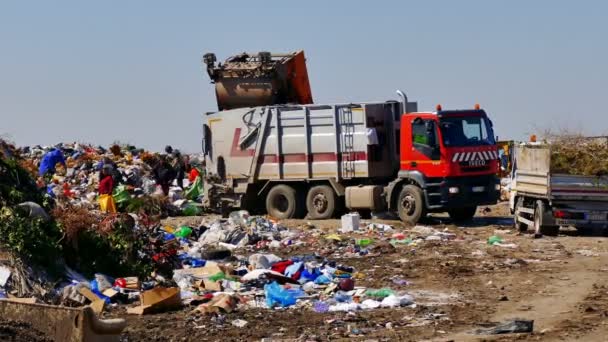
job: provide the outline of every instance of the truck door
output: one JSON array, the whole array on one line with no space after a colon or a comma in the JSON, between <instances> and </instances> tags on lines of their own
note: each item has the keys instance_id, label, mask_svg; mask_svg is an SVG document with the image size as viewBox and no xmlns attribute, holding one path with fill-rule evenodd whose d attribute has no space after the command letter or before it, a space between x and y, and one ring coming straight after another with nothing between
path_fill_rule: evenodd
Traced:
<instances>
[{"instance_id":1,"label":"truck door","mask_svg":"<svg viewBox=\"0 0 608 342\"><path fill-rule=\"evenodd\" d=\"M405 131L411 132L411 136L402 136L402 139L406 139L402 145L402 154L401 170L419 171L428 177L437 177L441 176L441 171L439 167L441 158L440 141L440 137L437 125L435 120L415 117L404 124L411 125Z\"/></svg>"}]
</instances>

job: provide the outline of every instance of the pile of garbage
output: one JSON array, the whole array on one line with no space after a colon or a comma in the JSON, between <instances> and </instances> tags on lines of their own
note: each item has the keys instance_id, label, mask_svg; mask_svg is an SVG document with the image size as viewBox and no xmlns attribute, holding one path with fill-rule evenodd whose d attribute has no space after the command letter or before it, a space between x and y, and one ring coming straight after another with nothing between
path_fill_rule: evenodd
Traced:
<instances>
[{"instance_id":1,"label":"pile of garbage","mask_svg":"<svg viewBox=\"0 0 608 342\"><path fill-rule=\"evenodd\" d=\"M158 209L165 215L200 215L200 200L202 195L201 182L196 181L197 177L187 178L185 173L195 168L194 176L199 174L200 161L197 156L183 156L177 151L170 149L171 154L154 154L130 145L113 145L109 148L75 143L62 143L54 146L39 146L18 148L16 152L22 159L21 165L36 178L37 186L44 189L47 194L58 202L93 209L101 208L105 211L135 212L147 203L145 198L155 195L165 195L166 199ZM107 174L112 176L113 183L112 195L115 208L104 209L100 201L99 187L101 179ZM158 174L157 166L165 161L169 164L179 161L179 166L170 166L171 175L166 176ZM167 190L158 181L163 177L168 179Z\"/></svg>"},{"instance_id":2,"label":"pile of garbage","mask_svg":"<svg viewBox=\"0 0 608 342\"><path fill-rule=\"evenodd\" d=\"M141 253L153 253L148 255L155 268L152 276L144 279L125 274L123 278L114 278L98 273L91 279L86 279L72 271L70 275L71 283L63 285L61 292L64 303L81 304L89 303L100 310L109 305L129 304L128 314L145 314L188 306L196 313L224 313L243 308L304 308L317 312L366 310L384 307L397 307L413 305L414 299L406 293L394 291L388 288L370 289L355 285L364 275L348 265L344 265L315 253L285 258L266 252L275 248L298 245L301 241L300 233L290 231L277 222L265 217L251 216L245 210L230 213L229 219L217 219L197 227L185 226L176 227L168 225L153 227L151 236L155 249L143 249ZM245 257L247 251L257 252Z\"/></svg>"}]
</instances>

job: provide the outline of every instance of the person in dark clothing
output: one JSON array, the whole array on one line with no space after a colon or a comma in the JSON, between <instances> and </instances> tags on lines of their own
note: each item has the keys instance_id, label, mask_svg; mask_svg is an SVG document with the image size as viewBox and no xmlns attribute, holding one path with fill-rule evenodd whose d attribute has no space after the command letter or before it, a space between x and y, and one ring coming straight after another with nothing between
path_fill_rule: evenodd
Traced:
<instances>
[{"instance_id":1,"label":"person in dark clothing","mask_svg":"<svg viewBox=\"0 0 608 342\"><path fill-rule=\"evenodd\" d=\"M172 182L176 175L176 173L174 169L165 156L161 156L159 161L153 169L153 175L157 185L161 186L164 195L167 196L169 192L170 183Z\"/></svg>"},{"instance_id":2,"label":"person in dark clothing","mask_svg":"<svg viewBox=\"0 0 608 342\"><path fill-rule=\"evenodd\" d=\"M172 159L171 163L175 171L176 176L175 178L178 186L183 189L183 181L185 177L186 168L186 164L184 158L179 150L175 150L169 145L165 146L165 151Z\"/></svg>"}]
</instances>

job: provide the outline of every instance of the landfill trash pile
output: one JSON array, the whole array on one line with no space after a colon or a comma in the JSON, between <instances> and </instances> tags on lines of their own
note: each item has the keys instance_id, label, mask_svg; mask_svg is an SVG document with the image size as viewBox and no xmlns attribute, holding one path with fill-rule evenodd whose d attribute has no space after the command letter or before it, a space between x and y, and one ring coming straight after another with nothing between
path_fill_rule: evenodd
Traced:
<instances>
[{"instance_id":1,"label":"landfill trash pile","mask_svg":"<svg viewBox=\"0 0 608 342\"><path fill-rule=\"evenodd\" d=\"M16 152L22 160L21 165L36 177L37 186L44 189L49 196L60 203L107 211L135 212L147 205L146 201L150 196L166 197L160 209L163 215L200 215L200 206L195 205L202 197L201 183L197 176L193 178L191 183L184 173L201 166L197 156L182 156L178 150L166 155L156 154L128 145L112 145L109 149L76 143L68 144L63 143L52 146L43 147L39 146L18 148ZM106 209L100 184L105 176L111 176L112 184L109 194L112 198L112 206Z\"/></svg>"},{"instance_id":2,"label":"landfill trash pile","mask_svg":"<svg viewBox=\"0 0 608 342\"><path fill-rule=\"evenodd\" d=\"M591 138L576 134L566 132L561 134L549 134L546 138L551 143L551 168L552 172L560 174L583 175L589 176L604 175L608 174L608 144L606 138Z\"/></svg>"}]
</instances>

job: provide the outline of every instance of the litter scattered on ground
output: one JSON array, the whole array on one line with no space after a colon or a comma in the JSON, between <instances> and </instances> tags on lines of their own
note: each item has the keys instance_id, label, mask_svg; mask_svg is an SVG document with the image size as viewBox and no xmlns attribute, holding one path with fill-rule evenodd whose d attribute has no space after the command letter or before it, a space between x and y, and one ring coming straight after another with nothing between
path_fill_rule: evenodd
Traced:
<instances>
[{"instance_id":1,"label":"litter scattered on ground","mask_svg":"<svg viewBox=\"0 0 608 342\"><path fill-rule=\"evenodd\" d=\"M507 334L516 333L533 333L534 320L525 320L517 319L515 320L502 323L490 328L478 329L475 332L475 334L482 335Z\"/></svg>"}]
</instances>

